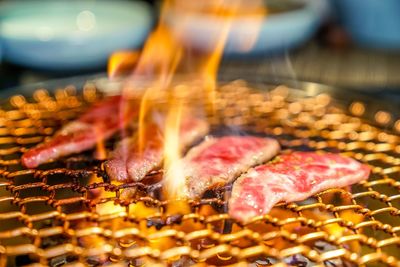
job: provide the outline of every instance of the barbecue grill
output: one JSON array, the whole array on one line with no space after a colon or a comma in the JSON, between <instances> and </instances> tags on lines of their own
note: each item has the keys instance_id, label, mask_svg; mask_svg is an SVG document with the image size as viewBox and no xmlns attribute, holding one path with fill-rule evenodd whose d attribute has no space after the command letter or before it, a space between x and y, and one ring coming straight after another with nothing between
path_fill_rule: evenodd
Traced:
<instances>
[{"instance_id":1,"label":"barbecue grill","mask_svg":"<svg viewBox=\"0 0 400 267\"><path fill-rule=\"evenodd\" d=\"M55 90L38 89L31 95L15 95L0 105L0 266L97 266L101 265L114 266L186 266L190 265L263 266L275 265L310 266L400 266L400 216L400 138L400 120L394 116L400 113L395 105L385 104L351 91L339 91L329 87L310 83L296 83L296 87L252 85L240 80L223 84L218 90L216 101L217 112L209 117L215 133L233 129L252 134L272 136L278 139L284 150L323 150L343 153L371 166L372 172L369 180L345 189L330 189L299 203L280 203L268 215L257 217L245 224L234 221L226 213L226 196L229 192L229 186L213 192L207 192L200 201L188 201L186 211L179 213L170 212L169 206L181 203L160 199L160 185L157 181L162 174L162 170L149 174L148 182L120 184L110 181L103 169L102 160L91 151L47 163L34 170L24 169L20 163L21 153L54 133L60 126L73 119L89 105L105 95L90 81L81 90L71 86ZM112 149L113 140L106 144L106 149Z\"/></svg>"}]
</instances>

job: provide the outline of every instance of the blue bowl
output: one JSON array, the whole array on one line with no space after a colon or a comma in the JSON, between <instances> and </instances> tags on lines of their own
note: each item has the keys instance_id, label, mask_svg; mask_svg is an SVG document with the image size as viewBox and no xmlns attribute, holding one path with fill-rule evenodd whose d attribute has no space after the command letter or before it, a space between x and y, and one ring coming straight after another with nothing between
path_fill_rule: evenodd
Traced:
<instances>
[{"instance_id":1,"label":"blue bowl","mask_svg":"<svg viewBox=\"0 0 400 267\"><path fill-rule=\"evenodd\" d=\"M253 55L267 54L284 51L300 46L313 36L320 24L322 15L325 7L321 0L312 1L302 0L279 0L275 1L266 1L267 4L278 5L283 8L282 12L273 13L261 18L253 16L243 16L233 19L224 52L224 56ZM178 29L180 36L185 43L200 50L209 51L213 49L221 34L224 23L220 18L205 14L195 14L188 18L183 18L178 14L172 13L167 16L168 22L172 27ZM285 5L295 7L285 11Z\"/></svg>"},{"instance_id":2,"label":"blue bowl","mask_svg":"<svg viewBox=\"0 0 400 267\"><path fill-rule=\"evenodd\" d=\"M351 35L353 40L357 43L362 46L381 49L392 50L400 50L400 0L333 0L332 4L336 6L341 21L347 30Z\"/></svg>"},{"instance_id":3,"label":"blue bowl","mask_svg":"<svg viewBox=\"0 0 400 267\"><path fill-rule=\"evenodd\" d=\"M105 65L110 54L117 50L137 48L141 46L151 29L153 22L152 12L149 6L143 2L111 1L79 1L58 0L54 1L36 1L6 2L0 6L0 20L1 24L0 39L4 58L9 61L24 66L55 71L98 68Z\"/></svg>"},{"instance_id":4,"label":"blue bowl","mask_svg":"<svg viewBox=\"0 0 400 267\"><path fill-rule=\"evenodd\" d=\"M284 51L296 48L300 46L311 39L320 25L321 19L317 10L316 6L314 6L312 2L306 2L303 7L299 9L279 14L273 14L266 17L261 27L257 41L253 47L249 52L253 54L271 53ZM245 32L243 37L234 39L230 37L227 44L227 52L234 52L236 44L234 40L243 39L245 35Z\"/></svg>"}]
</instances>

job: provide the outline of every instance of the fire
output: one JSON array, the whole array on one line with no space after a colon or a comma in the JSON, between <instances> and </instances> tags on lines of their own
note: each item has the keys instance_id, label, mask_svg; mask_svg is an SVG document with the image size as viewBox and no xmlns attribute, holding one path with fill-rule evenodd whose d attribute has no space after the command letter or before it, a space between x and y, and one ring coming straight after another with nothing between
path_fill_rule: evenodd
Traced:
<instances>
[{"instance_id":1,"label":"fire","mask_svg":"<svg viewBox=\"0 0 400 267\"><path fill-rule=\"evenodd\" d=\"M125 86L123 93L128 93L133 90L137 81L146 79L149 85L142 97L140 108L138 135L137 139L139 151L145 151L149 136L146 132L147 126L153 119L154 112L159 109L159 103L155 100L161 93L165 93L166 99L161 99L165 102L163 131L164 167L167 172L165 179L165 193L170 198L183 198L185 179L181 173L181 168L173 163L178 161L182 155L179 138L179 131L181 127L182 117L186 112L188 99L193 98L193 95L199 95L208 101L209 106L213 107L215 100L215 91L218 69L229 34L234 20L245 13L246 16L253 15L259 18L265 15L266 11L260 0L253 1L250 9L248 3L240 0L227 0L196 2L190 2L178 0L164 1L158 25L148 38L140 54L136 52L117 52L111 56L108 69L110 77L114 77L128 68L136 65L129 79L129 85ZM187 26L193 23L193 16L204 15L219 19L216 37L210 37L212 45L207 51L193 51L185 42L185 33L187 33ZM202 90L182 94L182 90L188 91L192 90L188 81L181 80L177 82L187 86L173 86L177 81L176 76L177 72L182 77L187 77L201 85ZM177 17L175 23L171 22L171 18Z\"/></svg>"},{"instance_id":2,"label":"fire","mask_svg":"<svg viewBox=\"0 0 400 267\"><path fill-rule=\"evenodd\" d=\"M169 111L167 117L165 132L164 163L164 168L167 172L164 185L165 185L166 193L170 198L184 198L185 177L182 175L183 168L173 163L179 162L181 156L180 151L179 133L181 126L183 102L179 94L179 87L174 87L171 91L170 97ZM216 42L215 46L211 53L205 55L199 60L200 64L194 71L194 75L198 75L203 84L205 90L211 103L214 103L213 94L215 90L216 77L218 68L226 41L228 36L231 19L236 13L240 1L232 1L232 6L233 10L232 15L226 17L220 36ZM211 11L212 14L220 15L222 5L216 5ZM168 12L169 5L167 5L163 12ZM181 33L178 27L177 32L178 39ZM175 8L181 8L178 4ZM188 53L185 58L188 58Z\"/></svg>"},{"instance_id":3,"label":"fire","mask_svg":"<svg viewBox=\"0 0 400 267\"><path fill-rule=\"evenodd\" d=\"M135 76L146 76L154 79L155 85L162 86L168 86L171 79L182 57L182 46L175 40L167 27L162 24L160 24L150 36L146 42L133 74ZM158 89L165 88L166 87L162 87Z\"/></svg>"},{"instance_id":4,"label":"fire","mask_svg":"<svg viewBox=\"0 0 400 267\"><path fill-rule=\"evenodd\" d=\"M97 140L96 141L96 148L95 157L100 160L102 160L106 159L107 155L107 152L105 146L104 141L101 137L102 133L100 133L98 128L96 127L95 126L94 130L96 133Z\"/></svg>"},{"instance_id":5,"label":"fire","mask_svg":"<svg viewBox=\"0 0 400 267\"><path fill-rule=\"evenodd\" d=\"M107 73L108 72L110 78L116 77L121 75L124 74L128 74L134 67L137 63L139 59L140 55L139 51L119 51L114 53L113 53L109 60Z\"/></svg>"},{"instance_id":6,"label":"fire","mask_svg":"<svg viewBox=\"0 0 400 267\"><path fill-rule=\"evenodd\" d=\"M180 165L175 168L172 168L173 164L178 163L181 156L179 135L180 135L181 122L183 105L183 100L179 98L172 97L170 100L171 102L169 111L167 115L165 134L164 161L164 165L167 172L164 181L165 188L168 190L166 193L174 197L181 197L180 193L185 186L184 182L185 178L183 175L183 169ZM176 90L178 88L173 88Z\"/></svg>"}]
</instances>

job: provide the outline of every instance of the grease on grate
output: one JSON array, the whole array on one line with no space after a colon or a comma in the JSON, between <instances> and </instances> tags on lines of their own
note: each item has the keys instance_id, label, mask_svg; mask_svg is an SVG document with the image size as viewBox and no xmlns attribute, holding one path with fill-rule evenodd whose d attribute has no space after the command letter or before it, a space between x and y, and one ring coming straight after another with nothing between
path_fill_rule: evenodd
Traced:
<instances>
[{"instance_id":1,"label":"grease on grate","mask_svg":"<svg viewBox=\"0 0 400 267\"><path fill-rule=\"evenodd\" d=\"M31 100L17 95L0 108L0 266L27 265L37 263L33 266L59 266L67 264L71 266L114 264L157 266L157 264L175 266L238 265L263 266L287 264L297 266L309 266L398 265L400 239L397 235L400 229L399 137L365 122L360 118L366 107L359 101L349 107L349 114L344 105L325 94L309 97L301 96L284 87L262 92L251 89L241 80L221 87L217 95L218 113L210 119L214 126L214 133L223 133L226 127L259 135L275 136L286 150L323 150L343 153L372 166L372 175L368 181L345 189L330 189L300 203L279 204L268 215L256 218L245 225L237 223L226 215L225 195L230 186L215 192L208 192L201 201L190 201L186 210L180 210L180 214L168 213L170 201L162 200L160 181L163 171L151 173L147 180L140 183L118 184L109 180L102 168L102 162L92 155L97 151L91 151L45 164L34 170L23 170L18 159L26 149L52 135L62 124L78 115L86 106L100 97L92 87L87 87L82 94L70 88L56 91L53 95L44 90L36 91ZM112 140L104 148L112 149Z\"/></svg>"}]
</instances>

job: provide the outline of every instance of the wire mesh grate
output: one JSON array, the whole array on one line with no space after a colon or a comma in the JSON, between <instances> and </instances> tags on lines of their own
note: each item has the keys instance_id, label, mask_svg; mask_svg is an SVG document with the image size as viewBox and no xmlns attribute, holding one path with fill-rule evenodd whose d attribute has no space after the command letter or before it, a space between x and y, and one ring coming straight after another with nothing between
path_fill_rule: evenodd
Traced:
<instances>
[{"instance_id":1,"label":"wire mesh grate","mask_svg":"<svg viewBox=\"0 0 400 267\"><path fill-rule=\"evenodd\" d=\"M267 91L254 90L241 80L223 86L218 90L216 100L217 114L209 118L215 128L228 125L232 129L259 135L275 136L285 150L322 150L342 153L370 165L373 171L368 181L342 189L330 189L299 203L280 203L268 215L257 217L245 225L232 220L226 213L224 193L229 187L210 193L200 200L187 202L159 200L161 170L150 174L145 182L121 184L109 180L104 173L101 160L95 159L93 150L45 164L34 170L23 169L19 158L25 150L49 137L62 125L74 118L102 95L91 85L87 85L81 92L69 87L51 93L45 90L37 90L30 99L16 94L2 105L0 111L0 266L101 266L142 266L186 266L190 265L263 266L275 265L312 266L324 265L329 266L399 266L400 224L400 148L395 119L392 113L382 110L371 111L367 105L360 100L344 103L325 93L308 96L301 91L280 86ZM112 140L105 145L109 150L113 144ZM363 117L371 112L369 121Z\"/></svg>"}]
</instances>

